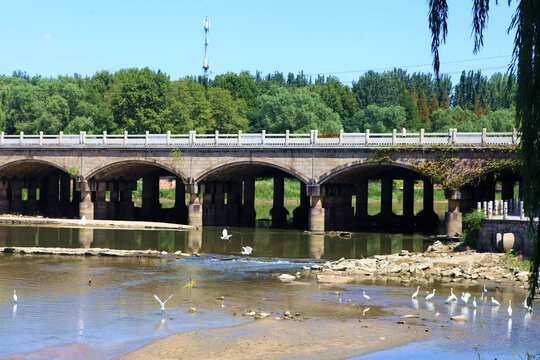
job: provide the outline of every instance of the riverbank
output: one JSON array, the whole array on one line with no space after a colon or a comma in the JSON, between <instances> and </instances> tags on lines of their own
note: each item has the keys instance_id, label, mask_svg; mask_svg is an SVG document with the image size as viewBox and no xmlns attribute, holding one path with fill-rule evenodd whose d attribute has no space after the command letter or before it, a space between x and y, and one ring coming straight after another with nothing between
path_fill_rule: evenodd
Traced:
<instances>
[{"instance_id":1,"label":"riverbank","mask_svg":"<svg viewBox=\"0 0 540 360\"><path fill-rule=\"evenodd\" d=\"M160 222L146 221L109 220L85 220L84 226L79 219L49 218L37 216L9 215L0 215L0 225L35 225L44 226L67 227L94 228L104 228L108 229L112 228L129 229L147 229L170 230L183 230L196 229L195 226L180 224Z\"/></svg>"},{"instance_id":2,"label":"riverbank","mask_svg":"<svg viewBox=\"0 0 540 360\"><path fill-rule=\"evenodd\" d=\"M483 253L464 247L460 242L454 241L441 242L437 239L424 253L411 253L403 249L399 254L385 255L377 255L364 259L342 259L335 261L303 268L302 276L315 278L321 283L340 284L384 281L409 284L415 284L423 286L436 281L444 283L460 283L467 284L490 283L503 286L518 286L526 289L530 271L521 268L508 261L504 253Z\"/></svg>"},{"instance_id":3,"label":"riverbank","mask_svg":"<svg viewBox=\"0 0 540 360\"><path fill-rule=\"evenodd\" d=\"M425 331L418 326L408 324L408 331L403 331L403 325L382 321L365 320L344 322L311 319L304 321L265 319L230 327L193 331L172 335L155 341L135 351L116 358L122 360L165 359L280 359L285 358L308 359L343 359L391 348L414 341L419 341L425 337Z\"/></svg>"}]
</instances>

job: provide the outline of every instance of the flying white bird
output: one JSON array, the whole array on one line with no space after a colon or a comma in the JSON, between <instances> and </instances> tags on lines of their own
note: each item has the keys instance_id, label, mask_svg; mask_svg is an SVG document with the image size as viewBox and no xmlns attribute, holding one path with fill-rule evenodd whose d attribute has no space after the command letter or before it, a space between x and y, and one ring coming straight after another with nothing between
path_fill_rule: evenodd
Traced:
<instances>
[{"instance_id":1,"label":"flying white bird","mask_svg":"<svg viewBox=\"0 0 540 360\"><path fill-rule=\"evenodd\" d=\"M476 308L477 307L476 298L475 296L473 299L472 306L473 304L473 308Z\"/></svg>"},{"instance_id":2,"label":"flying white bird","mask_svg":"<svg viewBox=\"0 0 540 360\"><path fill-rule=\"evenodd\" d=\"M369 301L370 303L371 301L371 300L370 296L366 295L365 291L363 291L363 297Z\"/></svg>"},{"instance_id":3,"label":"flying white bird","mask_svg":"<svg viewBox=\"0 0 540 360\"><path fill-rule=\"evenodd\" d=\"M86 224L86 217L87 216L83 215L80 220L79 223L79 225L85 226Z\"/></svg>"},{"instance_id":4,"label":"flying white bird","mask_svg":"<svg viewBox=\"0 0 540 360\"><path fill-rule=\"evenodd\" d=\"M243 250L242 250L241 254L246 255L251 255L252 251L253 253L253 248L249 246L242 247Z\"/></svg>"},{"instance_id":5,"label":"flying white bird","mask_svg":"<svg viewBox=\"0 0 540 360\"><path fill-rule=\"evenodd\" d=\"M507 310L508 316L511 317L512 315L513 310L512 309L511 304L511 300L509 300L509 304Z\"/></svg>"},{"instance_id":6,"label":"flying white bird","mask_svg":"<svg viewBox=\"0 0 540 360\"><path fill-rule=\"evenodd\" d=\"M227 232L227 229L223 229L222 235L221 239L224 240L230 240L230 237L233 235L229 235Z\"/></svg>"},{"instance_id":7,"label":"flying white bird","mask_svg":"<svg viewBox=\"0 0 540 360\"><path fill-rule=\"evenodd\" d=\"M492 297L491 298L492 305L493 304L496 306L500 306L500 303Z\"/></svg>"},{"instance_id":8,"label":"flying white bird","mask_svg":"<svg viewBox=\"0 0 540 360\"><path fill-rule=\"evenodd\" d=\"M471 294L469 293L464 293L462 292L461 300L466 304L467 304L469 299L470 299Z\"/></svg>"},{"instance_id":9,"label":"flying white bird","mask_svg":"<svg viewBox=\"0 0 540 360\"><path fill-rule=\"evenodd\" d=\"M446 299L445 303L447 304L453 301L457 301L457 297L456 296L453 292L453 288L451 288L451 295Z\"/></svg>"},{"instance_id":10,"label":"flying white bird","mask_svg":"<svg viewBox=\"0 0 540 360\"><path fill-rule=\"evenodd\" d=\"M161 311L164 312L165 312L165 304L171 299L173 295L169 296L166 301L161 301L161 299L155 294L153 295L156 300L157 301L159 302Z\"/></svg>"},{"instance_id":11,"label":"flying white bird","mask_svg":"<svg viewBox=\"0 0 540 360\"><path fill-rule=\"evenodd\" d=\"M411 296L412 299L416 299L419 293L419 290L420 286L418 286L417 289Z\"/></svg>"},{"instance_id":12,"label":"flying white bird","mask_svg":"<svg viewBox=\"0 0 540 360\"><path fill-rule=\"evenodd\" d=\"M427 301L431 301L435 294L436 290L437 289L433 289L433 292L427 295L425 299Z\"/></svg>"},{"instance_id":13,"label":"flying white bird","mask_svg":"<svg viewBox=\"0 0 540 360\"><path fill-rule=\"evenodd\" d=\"M16 292L16 290L14 290L13 296L13 300L16 304L18 300L18 298Z\"/></svg>"}]
</instances>

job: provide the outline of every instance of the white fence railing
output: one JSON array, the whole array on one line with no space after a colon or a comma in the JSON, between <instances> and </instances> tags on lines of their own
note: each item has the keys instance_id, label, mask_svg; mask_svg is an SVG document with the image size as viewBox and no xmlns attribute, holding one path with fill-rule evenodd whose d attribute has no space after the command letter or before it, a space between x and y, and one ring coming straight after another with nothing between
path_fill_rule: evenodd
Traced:
<instances>
[{"instance_id":1,"label":"white fence railing","mask_svg":"<svg viewBox=\"0 0 540 360\"><path fill-rule=\"evenodd\" d=\"M17 135L6 135L0 132L0 147L29 146L109 146L117 147L146 146L169 146L178 147L201 146L263 146L267 147L298 146L364 146L397 145L435 145L439 144L486 145L517 145L520 139L516 129L512 132L498 132L488 133L485 129L481 132L459 132L455 129L451 129L446 133L426 133L423 129L419 132L413 133L393 130L393 133L371 133L369 129L362 133L346 133L342 131L336 134L319 134L317 130L313 130L309 133L300 134L287 132L283 134L251 133L221 134L217 131L213 134L197 134L194 130L187 134L173 134L169 132L165 134L132 134L110 135L105 132L99 135L82 132L78 134L43 135L42 131L39 135L26 135L22 132Z\"/></svg>"}]
</instances>

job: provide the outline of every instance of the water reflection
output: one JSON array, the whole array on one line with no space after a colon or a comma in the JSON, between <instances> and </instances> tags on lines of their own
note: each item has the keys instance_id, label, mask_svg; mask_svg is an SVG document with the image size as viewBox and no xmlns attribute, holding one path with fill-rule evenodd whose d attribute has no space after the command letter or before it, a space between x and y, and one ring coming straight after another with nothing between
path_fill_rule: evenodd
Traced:
<instances>
[{"instance_id":1,"label":"water reflection","mask_svg":"<svg viewBox=\"0 0 540 360\"><path fill-rule=\"evenodd\" d=\"M2 226L0 226L0 247L18 246L35 247L100 248L145 250L151 249L173 253L177 251L196 253L210 253L228 255L234 254L239 255L244 245L254 248L253 256L259 257L304 258L319 259L360 258L380 254L398 253L403 249L416 252L424 251L427 246L422 235L387 234L373 233L354 233L349 237L334 236L293 230L238 228L227 228L232 235L230 241L224 241L220 239L222 228L208 227L201 230L185 231L163 230L142 230L75 228Z\"/></svg>"}]
</instances>

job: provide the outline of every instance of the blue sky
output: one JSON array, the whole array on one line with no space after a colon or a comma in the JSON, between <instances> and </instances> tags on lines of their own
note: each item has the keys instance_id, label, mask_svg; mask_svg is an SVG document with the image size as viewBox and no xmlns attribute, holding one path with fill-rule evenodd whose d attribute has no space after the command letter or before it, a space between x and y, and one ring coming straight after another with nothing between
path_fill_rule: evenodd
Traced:
<instances>
[{"instance_id":1,"label":"blue sky","mask_svg":"<svg viewBox=\"0 0 540 360\"><path fill-rule=\"evenodd\" d=\"M15 69L47 77L78 74L90 76L101 70L115 71L133 67L161 70L174 79L202 73L203 43L203 20L207 13L211 21L209 54L212 76L228 72L251 71L297 73L334 75L348 85L369 69L380 71L400 67L412 72L431 72L430 36L427 19L428 6L425 0L397 0L375 1L362 0L306 1L302 0L242 1L207 0L199 1L47 0L0 0L0 74L10 75ZM506 71L513 48L513 35L505 33L516 5L509 8L506 1L499 1L499 6L492 5L484 47L478 55L472 55L473 41L471 37L471 0L452 0L450 4L448 43L441 48L441 72L450 74L456 82L462 70L481 70L486 75Z\"/></svg>"}]
</instances>

